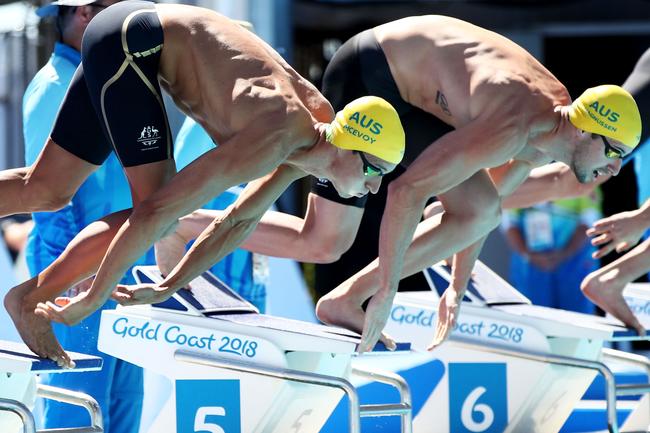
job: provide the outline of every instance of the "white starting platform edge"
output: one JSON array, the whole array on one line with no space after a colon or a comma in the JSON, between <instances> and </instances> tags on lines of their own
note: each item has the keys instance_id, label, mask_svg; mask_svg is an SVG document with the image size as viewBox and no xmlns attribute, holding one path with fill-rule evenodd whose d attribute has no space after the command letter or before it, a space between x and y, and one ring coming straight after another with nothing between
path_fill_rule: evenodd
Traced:
<instances>
[{"instance_id":1,"label":"white starting platform edge","mask_svg":"<svg viewBox=\"0 0 650 433\"><path fill-rule=\"evenodd\" d=\"M406 383L397 375L365 370L352 370L351 363L360 340L358 334L343 329L263 315L211 274L206 273L190 283L191 291L183 289L163 304L128 307L102 311L98 346L101 351L150 370L169 379L171 385L160 413L149 428L148 432L191 433L202 431L235 433L262 432L318 432L344 395L351 401L347 424L351 433L360 433L360 416L400 416L401 430L407 433L411 428L410 395ZM400 392L399 402L370 406L359 405L356 390L349 380L354 376L389 383ZM156 267L144 266L133 269L136 280L142 282L159 282L162 278ZM394 353L382 352L371 357L393 357Z\"/></svg>"},{"instance_id":2,"label":"white starting platform edge","mask_svg":"<svg viewBox=\"0 0 650 433\"><path fill-rule=\"evenodd\" d=\"M478 261L462 305L457 325L449 341L429 353L426 349L434 335L439 298L450 282L449 269L440 263L424 271L430 286L421 292L397 293L385 331L398 341L409 341L418 354L396 355L388 361L378 358L360 358L353 361L353 366L390 370L403 376L411 386L413 413L413 431L423 433L499 433L506 432L551 433L559 431L597 375L605 376L607 385L607 417L609 426L604 423L598 430L619 432L616 416L616 393L634 394L634 390L623 391L617 389L611 372L604 361L614 359L634 365L645 372L650 370L650 363L646 358L602 348L605 342L643 339L616 320L536 306L482 263ZM634 407L619 431L647 431L650 424L650 407L647 394L650 388L647 383L639 385L637 395L644 395L643 399L625 403ZM646 289L627 293L637 298L627 300L645 306L633 308L642 318L646 327L650 327L650 292ZM372 393L381 397L379 390Z\"/></svg>"},{"instance_id":3,"label":"white starting platform edge","mask_svg":"<svg viewBox=\"0 0 650 433\"><path fill-rule=\"evenodd\" d=\"M103 360L98 357L68 352L76 365L74 369L63 369L51 360L40 358L32 352L23 344L14 342L0 341L0 433L33 433L35 429L34 418L30 410L34 405L37 396L84 407L88 410L91 421L90 426L56 430L60 433L98 433L103 432L101 412L96 401L88 395L59 388L41 385L37 385L36 375L48 373L72 374L76 372L101 370Z\"/></svg>"}]
</instances>

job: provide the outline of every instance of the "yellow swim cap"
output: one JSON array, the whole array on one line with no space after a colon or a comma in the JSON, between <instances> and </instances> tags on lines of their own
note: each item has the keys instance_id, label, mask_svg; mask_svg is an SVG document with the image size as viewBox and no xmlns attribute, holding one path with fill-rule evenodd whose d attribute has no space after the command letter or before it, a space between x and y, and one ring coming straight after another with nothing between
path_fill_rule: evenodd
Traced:
<instances>
[{"instance_id":1,"label":"yellow swim cap","mask_svg":"<svg viewBox=\"0 0 650 433\"><path fill-rule=\"evenodd\" d=\"M393 164L398 164L403 158L405 146L405 134L398 115L390 103L381 98L373 96L366 96L355 100L349 103L338 113L328 129L327 140L341 149L361 151L375 156Z\"/></svg>"},{"instance_id":2,"label":"yellow swim cap","mask_svg":"<svg viewBox=\"0 0 650 433\"><path fill-rule=\"evenodd\" d=\"M587 89L579 98L574 101L569 110L569 119L574 126L585 131L605 136L616 140L630 148L636 147L640 141L641 131L641 120L639 111L636 103L632 96L624 89L615 85L603 85Z\"/></svg>"}]
</instances>

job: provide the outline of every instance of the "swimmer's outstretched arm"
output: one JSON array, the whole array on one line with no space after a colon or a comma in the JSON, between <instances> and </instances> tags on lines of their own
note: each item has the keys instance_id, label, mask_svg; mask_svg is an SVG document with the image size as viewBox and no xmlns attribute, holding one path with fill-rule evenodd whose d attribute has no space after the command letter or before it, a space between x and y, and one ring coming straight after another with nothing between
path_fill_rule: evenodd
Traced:
<instances>
[{"instance_id":1,"label":"swimmer's outstretched arm","mask_svg":"<svg viewBox=\"0 0 650 433\"><path fill-rule=\"evenodd\" d=\"M266 211L272 204L292 182L306 174L301 170L285 165L279 167L269 174L249 183L233 205L220 217L216 219L205 228L191 248L163 281L157 285L119 286L113 298L126 305L159 302L169 297L179 289L187 285L195 278L234 249L247 237L251 234Z\"/></svg>"},{"instance_id":2,"label":"swimmer's outstretched arm","mask_svg":"<svg viewBox=\"0 0 650 433\"><path fill-rule=\"evenodd\" d=\"M241 131L215 149L205 153L138 205L113 240L104 258L91 288L83 298L73 298L69 304L62 308L50 303L43 305L39 313L49 319L69 324L77 323L101 306L108 298L124 272L146 249L170 230L178 218L198 208L212 197L221 193L231 186L247 182L260 177L278 167L295 150L313 145L318 136L311 121L301 114L293 114L289 118L285 111L267 114L252 122L250 127Z\"/></svg>"},{"instance_id":3,"label":"swimmer's outstretched arm","mask_svg":"<svg viewBox=\"0 0 650 433\"><path fill-rule=\"evenodd\" d=\"M525 144L526 134L522 129L516 111L509 112L505 111L480 117L463 127L450 132L436 141L425 150L402 175L389 186L387 202L381 224L379 246L379 289L372 297L367 308L362 342L359 347L360 351L370 350L376 342L387 320L398 283L401 277L405 253L411 241L426 201L429 197L441 194L460 184L482 169L503 164L513 155L517 154Z\"/></svg>"},{"instance_id":4,"label":"swimmer's outstretched arm","mask_svg":"<svg viewBox=\"0 0 650 433\"><path fill-rule=\"evenodd\" d=\"M363 209L338 203L311 193L308 197L307 209L304 218L275 211L265 212L253 233L239 247L257 253L271 256L288 258L309 263L329 263L337 260L351 245L356 235L363 213ZM225 211L200 209L180 219L176 232L184 244L194 239L216 218L222 216Z\"/></svg>"},{"instance_id":5,"label":"swimmer's outstretched arm","mask_svg":"<svg viewBox=\"0 0 650 433\"><path fill-rule=\"evenodd\" d=\"M503 208L522 208L529 207L537 203L552 200L582 196L590 193L599 185L603 183L611 177L608 175L604 176L600 176L593 182L582 184L578 181L570 167L563 163L551 163L534 169L526 180L511 194L504 197L503 202Z\"/></svg>"},{"instance_id":6,"label":"swimmer's outstretched arm","mask_svg":"<svg viewBox=\"0 0 650 433\"><path fill-rule=\"evenodd\" d=\"M445 291L439 302L436 329L433 341L427 349L431 350L444 342L453 330L459 316L461 303L474 267L487 236L485 236L474 244L454 255L452 270L452 278L449 286ZM533 165L525 161L517 160L511 160L501 166L488 170L491 179L498 192L500 197L511 194L529 175Z\"/></svg>"},{"instance_id":7,"label":"swimmer's outstretched arm","mask_svg":"<svg viewBox=\"0 0 650 433\"><path fill-rule=\"evenodd\" d=\"M448 337L453 330L459 317L461 303L468 284L471 277L472 270L487 237L484 237L469 247L455 254L453 260L451 277L451 281L441 298L439 302L434 339L427 349L431 350L443 343Z\"/></svg>"}]
</instances>

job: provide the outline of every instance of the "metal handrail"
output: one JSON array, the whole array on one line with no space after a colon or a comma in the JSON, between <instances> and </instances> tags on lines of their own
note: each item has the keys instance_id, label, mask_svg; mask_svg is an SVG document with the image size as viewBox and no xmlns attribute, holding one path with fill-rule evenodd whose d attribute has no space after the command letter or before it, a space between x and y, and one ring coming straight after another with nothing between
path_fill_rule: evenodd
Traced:
<instances>
[{"instance_id":1,"label":"metal handrail","mask_svg":"<svg viewBox=\"0 0 650 433\"><path fill-rule=\"evenodd\" d=\"M350 433L361 433L360 423L361 409L357 390L348 380L338 377L306 372L297 370L263 365L258 365L214 355L177 350L173 357L178 361L220 368L297 382L341 389L347 396L349 400L349 423ZM395 378L383 373L380 378L388 383L397 383ZM406 408L394 409L391 415L403 415L400 411ZM365 408L368 414L372 412L372 408ZM410 401L410 396L403 400ZM410 433L409 429L403 433ZM377 416L381 416L377 410Z\"/></svg>"},{"instance_id":2,"label":"metal handrail","mask_svg":"<svg viewBox=\"0 0 650 433\"><path fill-rule=\"evenodd\" d=\"M37 388L37 395L40 397L82 407L86 409L90 417L91 422L90 426L72 428L50 429L42 430L37 433L103 433L103 419L101 409L99 405L95 399L89 395L79 392L72 391L61 388L39 384Z\"/></svg>"},{"instance_id":3,"label":"metal handrail","mask_svg":"<svg viewBox=\"0 0 650 433\"><path fill-rule=\"evenodd\" d=\"M644 394L650 393L650 384L624 384L622 385L617 385L616 390L616 396L638 396Z\"/></svg>"},{"instance_id":4,"label":"metal handrail","mask_svg":"<svg viewBox=\"0 0 650 433\"><path fill-rule=\"evenodd\" d=\"M608 348L602 348L602 355L607 358L614 359L623 362L634 364L641 367L645 369L648 376L650 379L650 360L646 357L641 355Z\"/></svg>"},{"instance_id":5,"label":"metal handrail","mask_svg":"<svg viewBox=\"0 0 650 433\"><path fill-rule=\"evenodd\" d=\"M351 373L356 376L369 380L390 385L397 389L400 396L400 403L396 404L384 404L362 405L360 409L361 416L392 416L399 415L401 420L401 431L404 433L412 433L412 400L409 386L405 379L397 374L392 372L379 371L365 367L356 366L352 368Z\"/></svg>"},{"instance_id":6,"label":"metal handrail","mask_svg":"<svg viewBox=\"0 0 650 433\"><path fill-rule=\"evenodd\" d=\"M15 413L19 417L20 417L24 426L23 433L35 433L35 422L32 414L28 407L19 401L0 398L0 411L7 411Z\"/></svg>"},{"instance_id":7,"label":"metal handrail","mask_svg":"<svg viewBox=\"0 0 650 433\"><path fill-rule=\"evenodd\" d=\"M639 366L646 370L646 374L650 379L650 361L647 357L640 355L621 351L612 349L602 349L603 357ZM640 384L625 384L616 386L616 392L617 396L637 396L645 394L650 394L650 383L642 383Z\"/></svg>"},{"instance_id":8,"label":"metal handrail","mask_svg":"<svg viewBox=\"0 0 650 433\"><path fill-rule=\"evenodd\" d=\"M350 433L360 433L360 409L358 396L355 388L350 382L342 378L270 366L260 365L253 364L214 355L190 352L181 350L177 350L174 354L174 358L178 361L220 368L292 381L297 382L341 389L348 397L350 402L349 418Z\"/></svg>"},{"instance_id":9,"label":"metal handrail","mask_svg":"<svg viewBox=\"0 0 650 433\"><path fill-rule=\"evenodd\" d=\"M38 385L37 390L37 396L44 398L83 407L87 410L90 416L91 422L90 426L70 428L61 428L40 430L36 431L35 423L33 415L27 406L17 400L0 399L0 410L10 411L16 414L21 418L24 428L24 433L103 433L103 421L100 407L94 398L86 394L55 387L44 385Z\"/></svg>"},{"instance_id":10,"label":"metal handrail","mask_svg":"<svg viewBox=\"0 0 650 433\"><path fill-rule=\"evenodd\" d=\"M586 369L595 370L604 377L606 384L606 406L608 429L609 433L619 433L618 423L616 413L616 391L615 378L612 372L605 364L601 362L569 357L565 356L525 350L520 349L516 351L512 349L497 345L490 345L483 343L468 340L456 337L451 337L450 342L465 348L484 351L502 355L535 361L545 363Z\"/></svg>"},{"instance_id":11,"label":"metal handrail","mask_svg":"<svg viewBox=\"0 0 650 433\"><path fill-rule=\"evenodd\" d=\"M603 357L639 366L646 371L646 375L650 378L650 361L647 357L640 355L621 351L612 349L603 349L602 351ZM645 383L616 385L616 392L617 396L637 396L645 394L650 394L650 382Z\"/></svg>"}]
</instances>

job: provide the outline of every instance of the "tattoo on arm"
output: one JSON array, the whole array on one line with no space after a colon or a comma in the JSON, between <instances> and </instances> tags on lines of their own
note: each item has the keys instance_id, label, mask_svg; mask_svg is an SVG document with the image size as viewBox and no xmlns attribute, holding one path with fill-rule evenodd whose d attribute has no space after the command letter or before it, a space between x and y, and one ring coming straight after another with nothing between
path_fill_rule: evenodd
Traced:
<instances>
[{"instance_id":1,"label":"tattoo on arm","mask_svg":"<svg viewBox=\"0 0 650 433\"><path fill-rule=\"evenodd\" d=\"M436 103L440 106L444 113L450 116L452 115L449 109L447 100L445 96L442 92L438 91L437 90L436 99Z\"/></svg>"}]
</instances>

